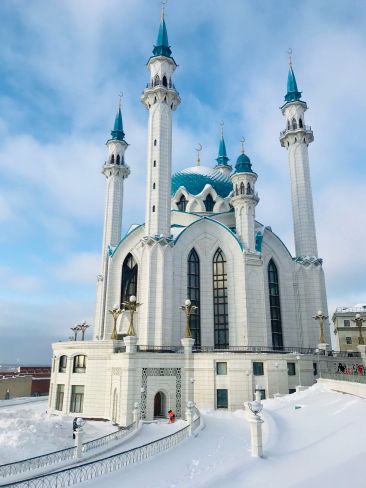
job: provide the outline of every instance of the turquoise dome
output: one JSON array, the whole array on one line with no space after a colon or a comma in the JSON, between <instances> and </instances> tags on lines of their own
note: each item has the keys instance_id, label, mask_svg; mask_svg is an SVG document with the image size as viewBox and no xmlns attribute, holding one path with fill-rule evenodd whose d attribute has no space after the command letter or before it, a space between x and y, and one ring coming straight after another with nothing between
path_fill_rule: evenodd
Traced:
<instances>
[{"instance_id":1,"label":"turquoise dome","mask_svg":"<svg viewBox=\"0 0 366 488\"><path fill-rule=\"evenodd\" d=\"M235 173L244 172L253 172L251 168L251 163L249 158L243 151L238 158L235 167Z\"/></svg>"},{"instance_id":2,"label":"turquoise dome","mask_svg":"<svg viewBox=\"0 0 366 488\"><path fill-rule=\"evenodd\" d=\"M207 184L211 185L215 190L219 196L223 198L227 197L233 189L232 183L229 176L226 175L217 170L202 166L195 166L193 167L187 168L177 172L172 176L171 189L172 195L175 195L179 187L183 187L192 195L196 195L202 192L202 191Z\"/></svg>"}]
</instances>

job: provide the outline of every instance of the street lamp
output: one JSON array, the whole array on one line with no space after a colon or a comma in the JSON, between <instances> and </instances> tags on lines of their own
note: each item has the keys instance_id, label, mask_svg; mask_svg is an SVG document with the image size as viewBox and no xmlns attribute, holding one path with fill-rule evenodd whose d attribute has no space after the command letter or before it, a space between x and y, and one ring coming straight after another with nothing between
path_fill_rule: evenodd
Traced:
<instances>
[{"instance_id":1,"label":"street lamp","mask_svg":"<svg viewBox=\"0 0 366 488\"><path fill-rule=\"evenodd\" d=\"M78 325L74 325L76 326L69 328L73 331L74 335L74 339L72 340L77 341L77 335L79 331L80 330Z\"/></svg>"},{"instance_id":2,"label":"street lamp","mask_svg":"<svg viewBox=\"0 0 366 488\"><path fill-rule=\"evenodd\" d=\"M86 330L91 326L87 324L85 320L82 323L77 326L79 330L82 334L82 336L81 340L84 341L85 335Z\"/></svg>"},{"instance_id":3,"label":"street lamp","mask_svg":"<svg viewBox=\"0 0 366 488\"><path fill-rule=\"evenodd\" d=\"M109 313L112 315L113 319L113 328L111 336L111 339L114 340L118 339L117 328L117 320L122 311L116 303L110 311L109 309Z\"/></svg>"},{"instance_id":4,"label":"street lamp","mask_svg":"<svg viewBox=\"0 0 366 488\"><path fill-rule=\"evenodd\" d=\"M319 343L321 344L325 344L326 342L326 340L324 334L324 320L328 319L328 316L325 316L322 311L318 311L317 315L313 316L313 319L319 321L320 327L320 336Z\"/></svg>"},{"instance_id":5,"label":"street lamp","mask_svg":"<svg viewBox=\"0 0 366 488\"><path fill-rule=\"evenodd\" d=\"M128 302L124 302L122 303L123 309L123 311L127 311L126 310L130 312L130 324L127 332L127 336L136 336L136 333L134 328L133 319L134 314L136 311L138 306L142 305L141 304L137 302L136 296L132 295L131 295Z\"/></svg>"},{"instance_id":6,"label":"street lamp","mask_svg":"<svg viewBox=\"0 0 366 488\"><path fill-rule=\"evenodd\" d=\"M185 305L180 306L180 309L184 311L186 316L186 325L184 338L192 338L192 336L190 328L190 316L198 310L198 306L192 305L191 301L188 299L185 300Z\"/></svg>"},{"instance_id":7,"label":"street lamp","mask_svg":"<svg viewBox=\"0 0 366 488\"><path fill-rule=\"evenodd\" d=\"M259 401L255 400L251 402L248 402L248 406L250 410L254 415L258 416L260 412L261 412L263 408L263 404Z\"/></svg>"},{"instance_id":8,"label":"street lamp","mask_svg":"<svg viewBox=\"0 0 366 488\"><path fill-rule=\"evenodd\" d=\"M299 382L299 386L301 386L301 371L300 364L301 356L299 355L297 355L296 358L298 362L298 370Z\"/></svg>"},{"instance_id":9,"label":"street lamp","mask_svg":"<svg viewBox=\"0 0 366 488\"><path fill-rule=\"evenodd\" d=\"M362 333L362 326L364 321L365 323L366 319L361 316L362 315L358 313L355 315L355 319L352 319L353 323L354 321L359 330L359 345L363 345L365 344L364 339Z\"/></svg>"},{"instance_id":10,"label":"street lamp","mask_svg":"<svg viewBox=\"0 0 366 488\"><path fill-rule=\"evenodd\" d=\"M250 423L251 433L251 446L252 456L257 457L263 457L262 427L263 420L259 415L263 408L263 406L261 402L257 400L247 403L250 410L254 415L248 419Z\"/></svg>"}]
</instances>

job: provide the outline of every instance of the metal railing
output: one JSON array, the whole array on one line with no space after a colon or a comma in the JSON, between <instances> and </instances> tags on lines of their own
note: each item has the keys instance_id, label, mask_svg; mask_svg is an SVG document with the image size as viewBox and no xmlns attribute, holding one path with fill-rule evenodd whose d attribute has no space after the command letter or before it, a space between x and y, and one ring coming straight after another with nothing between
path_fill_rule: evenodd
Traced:
<instances>
[{"instance_id":1,"label":"metal railing","mask_svg":"<svg viewBox=\"0 0 366 488\"><path fill-rule=\"evenodd\" d=\"M298 124L295 128L291 124L290 128L287 128L279 133L281 137L285 135L287 134L285 133L302 130L312 132L312 130L311 126L302 125L304 126L300 127Z\"/></svg>"},{"instance_id":2,"label":"metal railing","mask_svg":"<svg viewBox=\"0 0 366 488\"><path fill-rule=\"evenodd\" d=\"M32 478L18 482L1 485L2 487L31 488L61 488L66 487L86 481L94 479L105 474L111 473L133 464L141 462L155 455L170 449L189 437L189 431L190 425L168 436L133 449L126 451L95 461L72 467L49 474ZM192 426L193 429L197 428L200 422L200 416L193 421Z\"/></svg>"},{"instance_id":3,"label":"metal railing","mask_svg":"<svg viewBox=\"0 0 366 488\"><path fill-rule=\"evenodd\" d=\"M351 382L360 383L366 384L366 375L364 374L350 374L336 373L322 372L321 377L322 379L326 379Z\"/></svg>"},{"instance_id":4,"label":"metal railing","mask_svg":"<svg viewBox=\"0 0 366 488\"><path fill-rule=\"evenodd\" d=\"M138 352L147 352L168 353L183 353L183 347L181 346L158 346L142 345L138 345L137 348Z\"/></svg>"},{"instance_id":5,"label":"metal railing","mask_svg":"<svg viewBox=\"0 0 366 488\"><path fill-rule=\"evenodd\" d=\"M366 314L366 305L358 307L337 307L336 309L336 313L360 313L365 312Z\"/></svg>"},{"instance_id":6,"label":"metal railing","mask_svg":"<svg viewBox=\"0 0 366 488\"><path fill-rule=\"evenodd\" d=\"M74 460L76 456L76 446L38 456L11 463L0 465L0 477L4 477L17 476L23 473L55 465ZM126 436L137 427L136 421L125 428L85 443L83 443L82 452L85 453L98 448L105 446L114 441L119 440Z\"/></svg>"}]
</instances>

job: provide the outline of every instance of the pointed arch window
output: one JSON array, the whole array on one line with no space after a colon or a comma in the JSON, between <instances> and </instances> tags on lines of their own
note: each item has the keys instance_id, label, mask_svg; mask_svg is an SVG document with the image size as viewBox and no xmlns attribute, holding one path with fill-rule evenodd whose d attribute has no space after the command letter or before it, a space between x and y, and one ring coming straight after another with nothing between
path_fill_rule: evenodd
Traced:
<instances>
[{"instance_id":1,"label":"pointed arch window","mask_svg":"<svg viewBox=\"0 0 366 488\"><path fill-rule=\"evenodd\" d=\"M191 315L190 320L190 328L192 335L193 339L195 339L195 346L201 346L200 319L200 263L199 256L193 248L189 254L187 264L188 264L187 283L187 295L193 305L196 305L198 308L195 313Z\"/></svg>"},{"instance_id":2,"label":"pointed arch window","mask_svg":"<svg viewBox=\"0 0 366 488\"><path fill-rule=\"evenodd\" d=\"M111 160L111 164L114 164L115 160L114 155L113 153L111 156L110 162Z\"/></svg>"},{"instance_id":3,"label":"pointed arch window","mask_svg":"<svg viewBox=\"0 0 366 488\"><path fill-rule=\"evenodd\" d=\"M292 129L295 130L297 129L297 123L294 117L292 120Z\"/></svg>"},{"instance_id":4,"label":"pointed arch window","mask_svg":"<svg viewBox=\"0 0 366 488\"><path fill-rule=\"evenodd\" d=\"M216 252L213 258L213 294L214 316L214 347L218 349L229 348L229 333L228 310L227 272L226 271L226 260L222 250L219 248Z\"/></svg>"},{"instance_id":5,"label":"pointed arch window","mask_svg":"<svg viewBox=\"0 0 366 488\"><path fill-rule=\"evenodd\" d=\"M118 154L116 158L116 164L119 165L120 165L120 155Z\"/></svg>"},{"instance_id":6,"label":"pointed arch window","mask_svg":"<svg viewBox=\"0 0 366 488\"><path fill-rule=\"evenodd\" d=\"M241 182L240 187L240 194L245 194L245 187L244 182Z\"/></svg>"},{"instance_id":7,"label":"pointed arch window","mask_svg":"<svg viewBox=\"0 0 366 488\"><path fill-rule=\"evenodd\" d=\"M247 184L247 193L249 196L252 192L251 186L249 182Z\"/></svg>"},{"instance_id":8,"label":"pointed arch window","mask_svg":"<svg viewBox=\"0 0 366 488\"><path fill-rule=\"evenodd\" d=\"M303 122L301 118L299 118L299 127L302 128L303 128Z\"/></svg>"},{"instance_id":9,"label":"pointed arch window","mask_svg":"<svg viewBox=\"0 0 366 488\"><path fill-rule=\"evenodd\" d=\"M167 87L168 86L167 79L167 78L164 74L162 82L164 87Z\"/></svg>"},{"instance_id":10,"label":"pointed arch window","mask_svg":"<svg viewBox=\"0 0 366 488\"><path fill-rule=\"evenodd\" d=\"M271 319L272 341L273 348L278 349L283 349L282 325L281 314L280 302L280 298L279 281L277 268L273 260L271 259L268 265L268 275L269 295L270 309Z\"/></svg>"},{"instance_id":11,"label":"pointed arch window","mask_svg":"<svg viewBox=\"0 0 366 488\"><path fill-rule=\"evenodd\" d=\"M187 200L184 195L182 195L177 203L177 206L180 211L184 212L186 211L187 201Z\"/></svg>"},{"instance_id":12,"label":"pointed arch window","mask_svg":"<svg viewBox=\"0 0 366 488\"><path fill-rule=\"evenodd\" d=\"M214 207L215 203L210 193L206 197L206 199L204 201L205 208L207 212L212 212Z\"/></svg>"},{"instance_id":13,"label":"pointed arch window","mask_svg":"<svg viewBox=\"0 0 366 488\"><path fill-rule=\"evenodd\" d=\"M121 300L121 302L128 302L131 295L137 296L138 266L134 258L130 252L126 257L123 263L122 270Z\"/></svg>"}]
</instances>

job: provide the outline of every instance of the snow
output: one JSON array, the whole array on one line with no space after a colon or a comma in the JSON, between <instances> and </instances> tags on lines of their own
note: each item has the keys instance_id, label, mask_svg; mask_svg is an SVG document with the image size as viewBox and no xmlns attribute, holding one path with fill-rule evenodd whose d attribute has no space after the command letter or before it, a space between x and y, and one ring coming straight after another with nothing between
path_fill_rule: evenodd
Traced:
<instances>
[{"instance_id":1,"label":"snow","mask_svg":"<svg viewBox=\"0 0 366 488\"><path fill-rule=\"evenodd\" d=\"M250 452L250 435L246 412L207 411L203 415L206 427L198 436L187 440L173 449L152 458L148 461L83 484L88 487L102 487L117 488L123 485L138 488L145 488L148 484L149 488L243 488L262 488L266 486L286 488L328 488L343 488L364 478L363 462L366 452L366 400L357 397L326 390L323 386L316 385L308 390L283 397L264 401L264 459L252 458Z\"/></svg>"},{"instance_id":2,"label":"snow","mask_svg":"<svg viewBox=\"0 0 366 488\"><path fill-rule=\"evenodd\" d=\"M5 401L0 401L0 464L4 464L74 446L74 442L72 438L72 417L58 416L47 417L47 397L40 399L23 398ZM85 428L84 442L107 434L117 429L109 422L87 421Z\"/></svg>"},{"instance_id":3,"label":"snow","mask_svg":"<svg viewBox=\"0 0 366 488\"><path fill-rule=\"evenodd\" d=\"M241 487L308 488L343 488L364 478L363 460L366 454L366 400L358 397L327 390L323 385L316 385L305 391L264 401L263 419L265 459L251 458L248 412L207 411L202 413L205 427L197 436L186 440L174 448L154 457L147 461L85 483L81 486L118 488L123 485L138 488L237 488ZM48 418L45 413L47 403L39 400L32 403L5 407L0 402L0 460L4 464L3 456L14 458L21 450L21 458L71 445L71 419L56 417ZM140 432L121 446L115 446L93 458L100 458L133 448L169 434L186 425L182 420L172 425L162 422L144 425ZM88 436L98 437L113 427L109 423L87 422Z\"/></svg>"}]
</instances>

